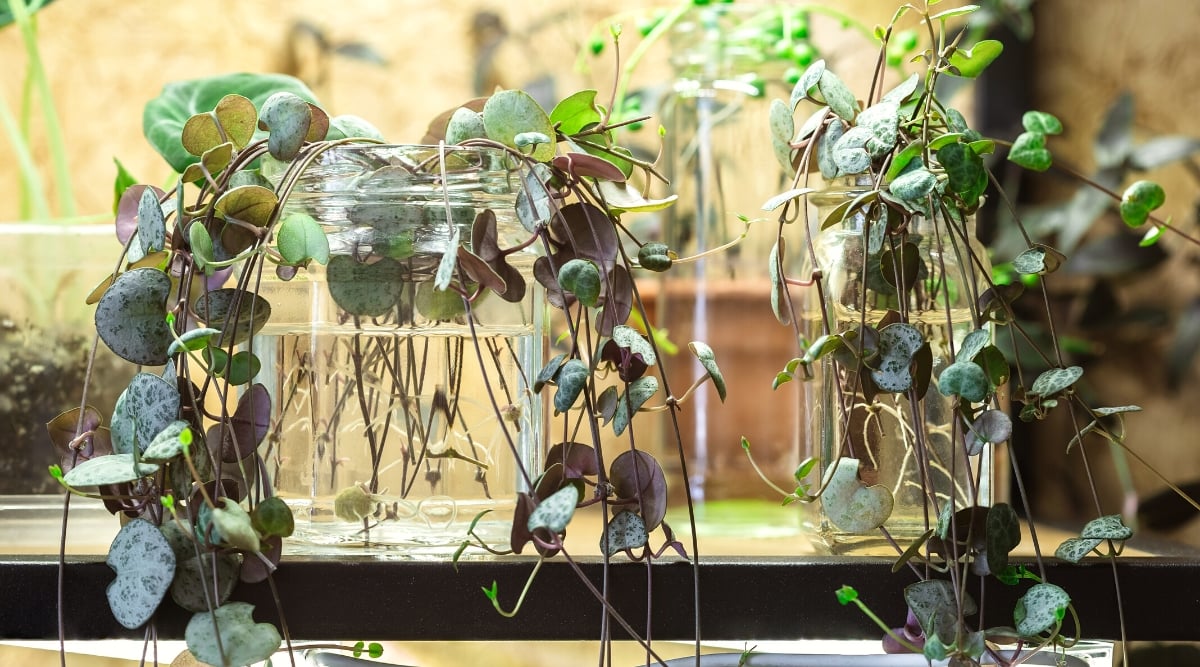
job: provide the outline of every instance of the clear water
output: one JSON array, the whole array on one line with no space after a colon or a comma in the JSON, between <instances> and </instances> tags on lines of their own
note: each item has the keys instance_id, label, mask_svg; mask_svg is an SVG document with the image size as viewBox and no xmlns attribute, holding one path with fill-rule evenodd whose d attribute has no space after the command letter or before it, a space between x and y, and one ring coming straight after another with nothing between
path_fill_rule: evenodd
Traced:
<instances>
[{"instance_id":1,"label":"clear water","mask_svg":"<svg viewBox=\"0 0 1200 667\"><path fill-rule=\"evenodd\" d=\"M292 506L297 524L295 539L317 545L351 545L404 548L413 553L451 552L466 538L469 525L480 512L489 512L474 531L495 547L507 544L515 495L525 484L519 461L531 464L537 450L537 417L527 395L523 369L530 363L535 347L533 328L480 331L478 355L472 339L456 331L366 331L342 326L331 330L266 331L258 349L278 410L266 463L277 494ZM479 367L479 353L487 367L487 383ZM489 390L496 395L496 407L489 398Z\"/></svg>"},{"instance_id":2,"label":"clear water","mask_svg":"<svg viewBox=\"0 0 1200 667\"><path fill-rule=\"evenodd\" d=\"M946 326L946 311L930 312L911 321L921 332L933 351L933 382L916 408L901 394L878 394L871 403L854 391L852 378L844 372L838 373L829 359L815 368L816 378L805 386L811 418L807 427L811 454L821 458L823 468L837 458L839 452L860 458L859 478L867 485L881 484L891 490L895 502L893 512L884 527L902 549L937 523L937 514L924 489L933 488L940 508L953 496L956 508L991 503L991 450L986 448L983 455L967 458L962 444L963 428L954 426L954 398L942 396L937 387L937 377L952 361L950 342L952 336L955 351L973 327L968 310L952 311L952 326ZM818 542L833 552L878 555L896 555L895 549L877 530L867 534L848 533L836 527L818 507L811 517ZM858 314L840 309L836 329L843 332L860 324ZM815 330L821 323L809 319L805 326ZM917 445L916 433L923 433L924 446Z\"/></svg>"}]
</instances>

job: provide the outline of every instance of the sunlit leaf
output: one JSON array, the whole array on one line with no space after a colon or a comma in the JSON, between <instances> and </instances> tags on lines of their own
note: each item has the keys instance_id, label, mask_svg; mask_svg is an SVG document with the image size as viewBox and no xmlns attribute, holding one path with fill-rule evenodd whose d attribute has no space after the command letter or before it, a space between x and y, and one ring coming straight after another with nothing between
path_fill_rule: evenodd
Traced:
<instances>
[{"instance_id":1,"label":"sunlit leaf","mask_svg":"<svg viewBox=\"0 0 1200 667\"><path fill-rule=\"evenodd\" d=\"M274 626L267 623L255 623L252 616L255 607L245 602L230 602L210 612L202 612L194 615L185 628L185 638L188 648L199 660L212 665L222 664L222 655L232 665L248 665L261 662L267 659L279 649L282 639Z\"/></svg>"},{"instance_id":2,"label":"sunlit leaf","mask_svg":"<svg viewBox=\"0 0 1200 667\"><path fill-rule=\"evenodd\" d=\"M826 514L837 527L849 533L864 533L875 529L884 524L891 515L894 503L893 494L883 485L866 486L858 479L859 459L841 456L826 472L826 487L821 501Z\"/></svg>"},{"instance_id":3,"label":"sunlit leaf","mask_svg":"<svg viewBox=\"0 0 1200 667\"><path fill-rule=\"evenodd\" d=\"M175 555L170 545L159 530L151 522L141 519L134 519L122 527L111 544L106 562L117 576L109 585L106 592L112 614L122 626L131 629L139 628L153 617L170 586L175 573L176 563Z\"/></svg>"},{"instance_id":4,"label":"sunlit leaf","mask_svg":"<svg viewBox=\"0 0 1200 667\"><path fill-rule=\"evenodd\" d=\"M526 92L514 89L498 91L488 99L482 111L484 123L488 138L517 149L516 135L532 132L539 133L548 137L555 136L554 128L549 117L539 104ZM551 159L555 152L555 143L537 143L530 155L535 160L545 162Z\"/></svg>"}]
</instances>

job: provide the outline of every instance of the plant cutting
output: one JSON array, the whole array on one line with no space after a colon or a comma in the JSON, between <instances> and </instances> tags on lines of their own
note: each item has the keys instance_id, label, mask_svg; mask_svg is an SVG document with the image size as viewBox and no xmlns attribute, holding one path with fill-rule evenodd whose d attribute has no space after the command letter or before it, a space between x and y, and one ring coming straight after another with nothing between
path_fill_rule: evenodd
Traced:
<instances>
[{"instance_id":1,"label":"plant cutting","mask_svg":"<svg viewBox=\"0 0 1200 667\"><path fill-rule=\"evenodd\" d=\"M1076 428L1067 446L1085 459L1093 435L1124 449L1119 422L1137 406L1091 406L1074 390L1084 371L1064 362L1056 339L1046 348L1030 348L1028 326L1015 315L1018 299L1045 301L1045 292L1022 295L1023 284L994 282L987 253L974 237L973 216L987 200L1012 208L986 163L1001 148L1015 164L1037 173L1054 167L1047 141L1063 130L1058 118L1035 110L1024 115L1024 131L1011 142L980 136L940 93L943 78L975 78L1002 52L1002 43L985 39L966 48L946 24L978 9L972 6L936 11L929 2L900 7L887 25L875 31L880 48L875 74L861 99L821 60L806 69L787 100L773 101L769 121L777 158L795 174L791 187L763 205L778 215L778 236L768 259L774 287L771 304L780 322L793 327L806 349L777 373L775 384L806 380L810 457L796 472L796 487L785 499L807 503L819 546L841 553L892 553L918 580L903 591L911 614L903 628L892 630L880 619L889 649L922 652L929 660L1001 660L994 650L1001 644L1061 650L1079 637L1069 592L1046 580L1045 571L1014 566L1008 558L1027 530L1040 557L1035 524L1021 525L1014 507L991 495L993 450L1011 437L1010 399L1018 419L1035 422L1052 410L1071 412ZM1105 515L1097 501L1096 518L1054 552L1056 557L1074 562L1094 553L1113 558L1133 532L1116 515ZM1194 241L1154 214L1164 197L1159 185L1141 180L1120 193L1104 190L1129 224L1153 228L1152 235ZM889 89L884 85L884 65L902 19L915 15L930 44L912 60L923 68ZM989 576L1027 589L1008 619L975 618L974 587ZM1026 243L1011 260L1015 272L1047 282L1066 259L1058 249L1033 241L1013 217ZM1046 367L1036 375L1025 372L1020 355L1035 355ZM871 613L852 588L845 587L838 598ZM1014 461L1019 504L1031 516L1020 480L1021 462ZM1001 349L1022 350L1010 360Z\"/></svg>"}]
</instances>

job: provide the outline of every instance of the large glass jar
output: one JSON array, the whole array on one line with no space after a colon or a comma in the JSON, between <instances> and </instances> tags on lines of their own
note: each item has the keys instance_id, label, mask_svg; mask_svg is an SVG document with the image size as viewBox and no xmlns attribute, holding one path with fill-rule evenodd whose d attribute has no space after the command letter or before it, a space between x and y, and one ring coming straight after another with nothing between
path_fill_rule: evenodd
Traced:
<instances>
[{"instance_id":1,"label":"large glass jar","mask_svg":"<svg viewBox=\"0 0 1200 667\"><path fill-rule=\"evenodd\" d=\"M827 333L852 332L864 341L863 327L882 328L900 320L915 327L929 348L930 383L916 402L909 401L911 392L891 392L871 386L857 377L868 370L843 363L828 354L812 367L816 378L802 384L808 418L805 436L808 455L819 459L822 476L844 456L859 459L858 478L865 485L882 485L891 492L895 504L883 530L855 533L836 526L820 501L809 516L817 547L837 553L896 554L891 540L903 548L937 523L939 510L952 496L955 509L992 503L992 445L970 457L964 445L964 429L955 409L955 399L941 394L936 382L968 334L978 328L973 315L976 296L986 289L990 266L985 248L976 240L973 219L949 222L941 217L912 216L903 231L888 231L883 207L853 214L819 232L814 241L816 267L821 270L822 290L805 289L801 306L803 332L810 342ZM855 199L871 187L870 179L851 177L838 180L809 200L817 208L812 224L820 226L838 206ZM898 290L884 277L884 254L893 251L902 257L904 245L918 249L917 277L910 289ZM824 312L817 296L824 292ZM811 265L801 275L811 275Z\"/></svg>"},{"instance_id":2,"label":"large glass jar","mask_svg":"<svg viewBox=\"0 0 1200 667\"><path fill-rule=\"evenodd\" d=\"M282 215L309 214L325 229L331 251L327 266L313 265L289 281L265 280L262 293L273 305L272 317L256 343L276 413L266 462L276 493L291 505L297 520L296 539L313 544L395 548L409 554L449 554L465 539L471 522L486 511L473 533L494 546L507 544L515 499L539 465L541 411L528 383L541 364L540 289L532 277L533 254L518 251L507 260L526 280L524 293L513 301L488 292L467 307L458 292L434 289L435 275L454 233L470 249L474 220L485 209L494 213L499 248L513 247L527 236L515 214L516 176L498 149L447 147L443 166L437 147L356 145L331 148L305 170L292 191ZM454 275L453 283L474 290L464 276Z\"/></svg>"},{"instance_id":3,"label":"large glass jar","mask_svg":"<svg viewBox=\"0 0 1200 667\"><path fill-rule=\"evenodd\" d=\"M661 103L661 115L666 132L662 166L679 198L663 219L663 240L681 256L695 256L746 235L736 247L673 266L660 281L655 322L682 348L695 339L713 348L728 389L723 402L711 386L702 386L678 412L679 440L686 456L687 479L678 468L667 467L673 491L682 501L682 482L690 488L701 533L765 537L800 533L801 522L794 509L782 507L777 493L764 483L741 444L744 436L762 473L778 483L790 479L800 461L799 426L803 416L796 386L771 387L771 378L796 351L795 333L775 320L770 307L770 281L764 260L774 239L774 225L762 220L747 227L746 219L762 218L762 204L784 187L785 173L773 154L767 119L771 98L788 96L784 73L793 63L772 55L773 35L787 22L804 18L798 11L774 4L692 6L672 27L669 35L674 81ZM708 372L699 362L682 358L667 367L670 389L679 394ZM663 418L662 461L679 461L674 420Z\"/></svg>"}]
</instances>

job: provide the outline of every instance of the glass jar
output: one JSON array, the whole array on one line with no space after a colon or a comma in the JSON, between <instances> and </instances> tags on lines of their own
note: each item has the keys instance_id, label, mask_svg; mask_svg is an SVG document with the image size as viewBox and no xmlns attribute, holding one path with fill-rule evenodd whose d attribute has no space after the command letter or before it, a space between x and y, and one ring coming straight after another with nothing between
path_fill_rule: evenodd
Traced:
<instances>
[{"instance_id":1,"label":"glass jar","mask_svg":"<svg viewBox=\"0 0 1200 667\"><path fill-rule=\"evenodd\" d=\"M976 296L988 287L989 255L975 237L974 218L953 222L916 215L909 219L905 230L886 235L887 223L881 208L858 212L816 234L814 244L816 267L821 270L824 312L815 288L805 288L801 305L802 331L810 342L827 333L859 332L864 324L878 329L895 320L914 325L930 348L931 380L916 405L909 401L910 392L892 393L865 389L855 370L826 355L813 365L814 379L801 384L808 416L806 431L807 454L820 460L821 480L841 456L859 458L858 479L865 485L883 485L895 499L892 514L881 530L855 534L833 524L820 501L808 515L817 547L837 553L896 555L889 538L903 548L936 524L939 510L952 495L955 508L992 504L993 448L987 445L980 455L968 456L964 444L964 427L956 415L955 398L941 395L936 378L951 364L966 335L978 328L973 316ZM868 178L843 177L809 198L817 213L810 220L818 227L840 205L852 200L873 186ZM905 297L884 278L881 262L885 252L906 244L917 247L919 259L916 281ZM810 265L800 275L806 277L813 273Z\"/></svg>"},{"instance_id":2,"label":"glass jar","mask_svg":"<svg viewBox=\"0 0 1200 667\"><path fill-rule=\"evenodd\" d=\"M711 385L702 386L678 411L678 427L688 472L685 481L679 460L674 422L664 416L661 427L663 455L673 495L682 501L682 483L689 485L702 535L776 536L797 534L803 529L795 509L782 507L779 496L762 480L741 444L744 436L762 473L777 483L791 478L800 460L799 425L803 418L797 387L770 388L773 376L797 350L793 330L776 322L770 306L770 282L765 259L774 240L775 225L762 220L748 228L744 220L763 217L762 204L784 187L785 172L774 155L767 119L771 99L789 95L785 72L793 63L775 56L771 51L790 9L780 5L718 4L692 7L672 27L669 35L675 80L661 103L661 116L666 130L662 166L679 200L663 213L663 241L681 257L693 256L745 236L736 247L673 266L660 280L655 322L681 349L679 360L666 366L670 387L677 395L708 373L698 361L686 358L686 344L697 339L712 346L728 389L723 402Z\"/></svg>"},{"instance_id":3,"label":"glass jar","mask_svg":"<svg viewBox=\"0 0 1200 667\"><path fill-rule=\"evenodd\" d=\"M261 293L274 305L270 320L255 342L275 410L266 462L276 493L290 504L297 520L295 539L311 544L393 548L409 554L450 554L465 540L472 520L484 513L473 532L493 547L507 544L516 495L540 466L541 409L528 384L541 362L540 287L532 278L533 253L521 251L507 259L526 279L524 295L514 302L486 292L467 309L459 293L434 289L435 275L455 229L464 246L470 248L475 217L487 208L495 214L498 246L509 248L528 237L515 214L517 178L499 149L446 147L444 173L437 146L346 145L329 149L301 174L281 215L310 214L324 228L331 249L328 265L313 264L289 281L265 279Z\"/></svg>"}]
</instances>

